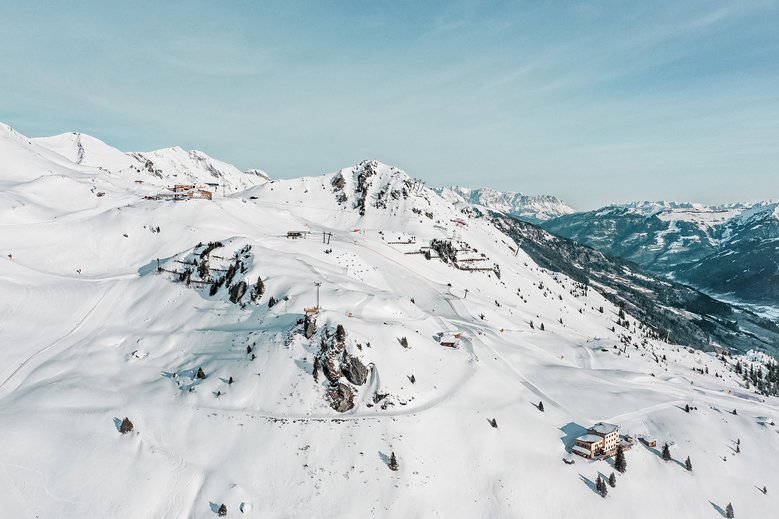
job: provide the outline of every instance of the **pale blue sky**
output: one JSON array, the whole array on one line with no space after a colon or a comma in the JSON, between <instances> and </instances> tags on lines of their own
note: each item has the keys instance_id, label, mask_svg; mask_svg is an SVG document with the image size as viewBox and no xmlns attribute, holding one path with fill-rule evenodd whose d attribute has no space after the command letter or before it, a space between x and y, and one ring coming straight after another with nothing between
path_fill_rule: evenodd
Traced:
<instances>
[{"instance_id":1,"label":"pale blue sky","mask_svg":"<svg viewBox=\"0 0 779 519\"><path fill-rule=\"evenodd\" d=\"M278 178L320 174L370 158L394 164L432 185L456 184L559 195L580 210L635 199L695 200L708 203L779 198L779 1L747 1L477 2L364 1L62 2L42 1L0 3L0 119L32 137L81 130L125 150L146 150L176 145L198 149L243 168L258 167Z\"/></svg>"}]
</instances>

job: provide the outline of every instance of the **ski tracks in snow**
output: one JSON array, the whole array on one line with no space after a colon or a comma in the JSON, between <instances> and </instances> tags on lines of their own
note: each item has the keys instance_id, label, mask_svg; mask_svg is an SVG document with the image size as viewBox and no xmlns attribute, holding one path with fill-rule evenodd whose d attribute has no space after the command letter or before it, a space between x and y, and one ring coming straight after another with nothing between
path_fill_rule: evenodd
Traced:
<instances>
[{"instance_id":1,"label":"ski tracks in snow","mask_svg":"<svg viewBox=\"0 0 779 519\"><path fill-rule=\"evenodd\" d=\"M11 380L26 367L31 365L32 361L46 353L51 352L54 348L68 339L78 332L101 304L113 287L112 287L102 293L97 301L77 322L73 328L64 335L48 345L36 351L23 360L0 384L0 398L3 398L4 394L8 393L8 385Z\"/></svg>"}]
</instances>

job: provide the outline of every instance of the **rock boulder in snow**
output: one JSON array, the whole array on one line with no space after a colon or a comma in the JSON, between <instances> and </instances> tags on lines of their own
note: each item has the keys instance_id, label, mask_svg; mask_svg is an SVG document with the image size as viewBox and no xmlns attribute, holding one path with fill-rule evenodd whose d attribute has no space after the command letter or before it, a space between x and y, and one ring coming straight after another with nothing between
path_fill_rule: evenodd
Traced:
<instances>
[{"instance_id":1,"label":"rock boulder in snow","mask_svg":"<svg viewBox=\"0 0 779 519\"><path fill-rule=\"evenodd\" d=\"M348 411L354 407L354 393L351 387L347 384L341 382L332 385L328 391L328 397L331 407L338 412L342 413Z\"/></svg>"},{"instance_id":2,"label":"rock boulder in snow","mask_svg":"<svg viewBox=\"0 0 779 519\"><path fill-rule=\"evenodd\" d=\"M369 369L359 358L347 354L345 361L341 366L341 371L344 377L351 383L359 386L366 383L369 373Z\"/></svg>"}]
</instances>

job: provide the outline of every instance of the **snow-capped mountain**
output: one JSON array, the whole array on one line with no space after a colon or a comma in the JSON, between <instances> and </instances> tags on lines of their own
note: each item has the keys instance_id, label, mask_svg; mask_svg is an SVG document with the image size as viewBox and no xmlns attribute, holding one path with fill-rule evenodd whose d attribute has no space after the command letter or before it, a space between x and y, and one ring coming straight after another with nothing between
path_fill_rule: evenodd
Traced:
<instances>
[{"instance_id":1,"label":"snow-capped mountain","mask_svg":"<svg viewBox=\"0 0 779 519\"><path fill-rule=\"evenodd\" d=\"M143 155L155 163L147 177L121 168L121 157L84 139L60 139L58 152L11 131L0 132L0 450L0 501L3 517L214 518L223 506L227 517L637 517L706 517L732 503L738 517L771 517L779 475L767 462L779 456L775 370L770 358L754 352L779 343L775 327L743 311L502 214L453 204L399 169L372 160L320 176L266 182L211 199L146 197L169 175L210 175L208 167L182 150ZM628 470L617 474L605 500L595 492L596 481L615 470L607 460L588 460L573 453L576 440L598 421L620 426ZM638 436L658 441L654 447L635 441ZM208 161L223 174L239 174ZM667 443L670 461L660 454Z\"/></svg>"},{"instance_id":2,"label":"snow-capped mountain","mask_svg":"<svg viewBox=\"0 0 779 519\"><path fill-rule=\"evenodd\" d=\"M530 195L514 192L501 192L487 187L474 189L457 186L438 188L434 189L441 197L454 203L465 203L500 212L533 223L539 223L560 216L573 213L573 209L556 197L549 195Z\"/></svg>"},{"instance_id":3,"label":"snow-capped mountain","mask_svg":"<svg viewBox=\"0 0 779 519\"><path fill-rule=\"evenodd\" d=\"M567 215L545 222L542 226L550 231L596 248L608 254L633 261L654 272L668 275L710 292L734 298L747 303L776 305L779 300L779 213L776 202L765 202L753 205L739 204L719 206L705 206L698 204L677 204L662 202L641 202L632 204L610 206L598 210Z\"/></svg>"},{"instance_id":4,"label":"snow-capped mountain","mask_svg":"<svg viewBox=\"0 0 779 519\"><path fill-rule=\"evenodd\" d=\"M213 158L201 151L195 150L188 151L178 147L167 148L148 152L137 152L125 153L93 137L80 133L73 132L50 137L30 139L32 143L61 155L77 165L92 167L156 185L199 183L217 183L227 191L233 192L251 187L269 180L268 174L260 170L241 171L234 166Z\"/></svg>"}]
</instances>

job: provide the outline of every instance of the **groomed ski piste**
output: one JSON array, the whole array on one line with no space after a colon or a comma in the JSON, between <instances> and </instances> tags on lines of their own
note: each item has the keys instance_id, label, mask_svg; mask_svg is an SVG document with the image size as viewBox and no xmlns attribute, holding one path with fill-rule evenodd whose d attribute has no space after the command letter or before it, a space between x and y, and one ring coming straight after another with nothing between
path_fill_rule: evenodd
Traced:
<instances>
[{"instance_id":1,"label":"groomed ski piste","mask_svg":"<svg viewBox=\"0 0 779 519\"><path fill-rule=\"evenodd\" d=\"M540 268L485 218L446 201L398 169L372 161L326 175L276 181L224 167L210 167L207 155L187 167L188 181L199 182L220 171L219 183L234 187L210 200L155 200L143 198L179 181L167 161L138 172L120 157L131 157L95 139L54 139L30 140L2 125L0 141L0 516L15 518L212 518L224 503L228 517L425 517L586 518L721 517L730 502L739 518L770 518L777 510L779 442L777 399L755 395L732 370L735 360L652 339L629 314L630 326L615 326L620 310L592 289ZM595 479L614 473L613 460L590 461L570 453L575 438L598 421L618 424L623 435L657 439L655 449L637 443L626 453L627 469L604 499L595 492ZM314 367L338 355L367 369L363 383ZM352 407L339 413L332 389L340 383L349 389ZM457 249L458 268L432 248L433 239ZM304 328L305 309L317 306L317 287L320 301L313 335ZM211 294L211 284L231 270L234 274ZM121 435L118 426L128 416L134 430ZM234 288L243 280L246 290L236 303ZM663 461L659 450L667 442L672 459ZM442 346L443 337L457 336L455 347ZM82 157L114 157L101 164ZM394 452L398 470L387 467Z\"/></svg>"}]
</instances>

